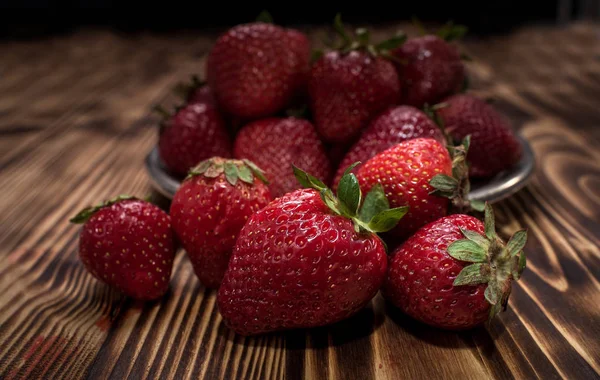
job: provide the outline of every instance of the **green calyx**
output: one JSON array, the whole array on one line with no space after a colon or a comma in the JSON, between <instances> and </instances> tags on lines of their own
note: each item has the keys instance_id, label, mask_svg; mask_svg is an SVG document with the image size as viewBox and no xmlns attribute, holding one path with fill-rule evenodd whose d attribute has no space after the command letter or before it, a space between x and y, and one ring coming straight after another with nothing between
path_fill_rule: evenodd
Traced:
<instances>
[{"instance_id":1,"label":"green calyx","mask_svg":"<svg viewBox=\"0 0 600 380\"><path fill-rule=\"evenodd\" d=\"M264 23L273 24L274 22L274 20L272 16L268 11L264 10L256 17L256 22L260 22Z\"/></svg>"},{"instance_id":2,"label":"green calyx","mask_svg":"<svg viewBox=\"0 0 600 380\"><path fill-rule=\"evenodd\" d=\"M389 52L400 46L406 41L407 37L404 32L398 31L395 35L388 39L375 44L371 43L370 38L370 34L368 30L364 28L357 28L352 35L347 31L341 19L341 15L337 14L334 19L333 27L341 42L337 45L326 43L328 46L345 54L355 50L363 51L368 53L373 56L380 56L392 60L398 60ZM316 60L322 56L322 51L317 50L313 52L312 61Z\"/></svg>"},{"instance_id":3,"label":"green calyx","mask_svg":"<svg viewBox=\"0 0 600 380\"><path fill-rule=\"evenodd\" d=\"M124 200L137 199L137 197L129 195L123 194L113 198L105 201L99 204L93 206L89 206L80 211L79 213L69 220L72 223L78 224L82 224L86 222L91 216L101 209L107 207Z\"/></svg>"},{"instance_id":4,"label":"green calyx","mask_svg":"<svg viewBox=\"0 0 600 380\"><path fill-rule=\"evenodd\" d=\"M234 159L227 159L219 157L213 157L203 161L189 171L185 180L197 176L202 175L208 178L215 178L224 173L227 182L234 186L240 181L253 185L255 177L262 181L267 186L269 183L263 170L249 160L245 159L240 160Z\"/></svg>"},{"instance_id":5,"label":"green calyx","mask_svg":"<svg viewBox=\"0 0 600 380\"><path fill-rule=\"evenodd\" d=\"M206 85L206 82L201 80L197 75L192 75L189 82L185 83L179 83L173 88L173 92L185 102L189 100L192 94L198 89Z\"/></svg>"},{"instance_id":6,"label":"green calyx","mask_svg":"<svg viewBox=\"0 0 600 380\"><path fill-rule=\"evenodd\" d=\"M527 230L517 231L506 244L496 234L493 210L489 204L485 204L485 234L463 229L461 231L465 239L458 240L449 245L447 249L448 254L458 260L472 263L462 269L455 279L453 286L488 284L484 294L486 299L492 306L490 310L489 318L491 319L502 310L506 309L511 289L511 283L518 280L526 266L526 256L523 250L527 239Z\"/></svg>"},{"instance_id":7,"label":"green calyx","mask_svg":"<svg viewBox=\"0 0 600 380\"><path fill-rule=\"evenodd\" d=\"M377 233L389 231L396 226L398 222L408 211L408 207L390 208L389 203L380 184L375 185L363 200L361 189L357 177L350 171L361 162L357 162L347 168L339 183L336 194L321 181L315 177L294 166L293 167L294 174L301 185L306 188L311 188L318 191L323 201L334 213L350 219L354 222L355 230L360 233L368 232Z\"/></svg>"},{"instance_id":8,"label":"green calyx","mask_svg":"<svg viewBox=\"0 0 600 380\"><path fill-rule=\"evenodd\" d=\"M430 181L430 185L435 189L430 193L437 196L449 198L451 200L452 212L457 213L467 213L472 210L479 211L483 211L485 206L483 202L475 200L469 200L469 195L471 188L469 176L469 166L467 160L467 156L470 144L470 135L467 135L460 144L456 145L453 144L449 135L447 134L443 125L439 125L448 141L447 147L452 161L452 176L441 174L436 175Z\"/></svg>"},{"instance_id":9,"label":"green calyx","mask_svg":"<svg viewBox=\"0 0 600 380\"><path fill-rule=\"evenodd\" d=\"M441 27L436 31L435 30L435 35L449 42L461 39L467 34L468 28L464 25L455 25L453 21L449 21ZM419 31L421 35L426 35L431 33L427 29L418 18L414 17L412 19L413 24Z\"/></svg>"}]
</instances>

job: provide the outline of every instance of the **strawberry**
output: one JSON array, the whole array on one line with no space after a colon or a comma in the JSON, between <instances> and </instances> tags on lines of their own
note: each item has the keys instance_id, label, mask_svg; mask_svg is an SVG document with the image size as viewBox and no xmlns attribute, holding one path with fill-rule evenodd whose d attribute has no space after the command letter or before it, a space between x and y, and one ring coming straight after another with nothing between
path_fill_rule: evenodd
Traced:
<instances>
[{"instance_id":1,"label":"strawberry","mask_svg":"<svg viewBox=\"0 0 600 380\"><path fill-rule=\"evenodd\" d=\"M174 230L186 252L201 283L208 288L217 288L223 277L236 239L241 228L252 214L268 204L271 199L262 171L250 161L232 160L215 157L201 162L197 167L193 168L176 193L171 204L170 211Z\"/></svg>"},{"instance_id":2,"label":"strawberry","mask_svg":"<svg viewBox=\"0 0 600 380\"><path fill-rule=\"evenodd\" d=\"M190 168L196 165L202 160L214 156L231 157L231 143L223 119L217 109L209 103L189 103L177 108L174 114L169 113L159 106L155 109L162 114L164 118L160 126L158 146L159 154L166 167L172 172L181 176L186 175Z\"/></svg>"},{"instance_id":3,"label":"strawberry","mask_svg":"<svg viewBox=\"0 0 600 380\"><path fill-rule=\"evenodd\" d=\"M212 48L207 59L206 74L207 81L214 92L218 102L225 112L243 119L254 119L272 115L289 105L295 96L305 88L310 56L310 44L307 37L299 31L285 28L261 21L234 26L220 36Z\"/></svg>"},{"instance_id":4,"label":"strawberry","mask_svg":"<svg viewBox=\"0 0 600 380\"><path fill-rule=\"evenodd\" d=\"M79 256L85 267L95 278L133 298L140 300L154 300L164 295L168 289L175 252L175 240L171 230L171 220L169 215L158 207L148 202L126 195L122 195L97 205L88 207L69 220L73 223L83 224L79 239Z\"/></svg>"},{"instance_id":5,"label":"strawberry","mask_svg":"<svg viewBox=\"0 0 600 380\"><path fill-rule=\"evenodd\" d=\"M506 309L512 281L519 279L526 264L525 254L522 250L526 243L527 235L525 230L517 231L506 244L496 234L491 206L487 205L485 209L485 224L473 217L463 214L455 214L438 219L423 227L392 253L390 261L390 269L382 292L386 299L414 318L435 327L455 330L472 328L495 316L502 308Z\"/></svg>"},{"instance_id":6,"label":"strawberry","mask_svg":"<svg viewBox=\"0 0 600 380\"><path fill-rule=\"evenodd\" d=\"M437 111L439 116L442 120L448 134L458 141L471 134L471 146L468 158L470 165L470 176L475 177L490 177L510 168L520 160L522 153L522 147L513 130L509 120L500 113L490 104L472 95L466 94L458 94L443 100Z\"/></svg>"},{"instance_id":7,"label":"strawberry","mask_svg":"<svg viewBox=\"0 0 600 380\"><path fill-rule=\"evenodd\" d=\"M442 143L445 143L444 136L440 129L423 111L411 106L396 106L390 108L373 120L367 128L362 133L359 139L346 154L340 164L333 183L335 189L346 168L354 162L365 162L377 154L403 141L420 137L430 137L435 139Z\"/></svg>"},{"instance_id":8,"label":"strawberry","mask_svg":"<svg viewBox=\"0 0 600 380\"><path fill-rule=\"evenodd\" d=\"M357 41L352 41L344 28L338 15L334 25L344 41L338 50L328 51L314 63L309 74L308 85L309 102L316 126L323 139L329 142L344 143L358 136L362 128L366 126L372 118L388 107L396 103L400 92L398 77L392 63L385 58L388 50L403 42L403 38L398 36L377 45L369 44L367 30L357 29Z\"/></svg>"},{"instance_id":9,"label":"strawberry","mask_svg":"<svg viewBox=\"0 0 600 380\"><path fill-rule=\"evenodd\" d=\"M277 197L300 187L292 171L292 165L300 166L313 173L328 182L331 176L331 165L323 145L313 125L307 120L291 117L285 118L269 118L256 121L244 126L236 138L234 145L234 156L238 158L245 158L252 161L265 170L271 180L270 189L273 196Z\"/></svg>"},{"instance_id":10,"label":"strawberry","mask_svg":"<svg viewBox=\"0 0 600 380\"><path fill-rule=\"evenodd\" d=\"M294 167L295 174L306 189L299 189L278 198L252 216L241 230L217 298L219 310L226 325L239 334L250 335L282 330L328 325L353 315L375 296L384 279L387 267L387 259L384 245L375 233L391 229L407 208L388 209L384 193L376 191L368 194L359 211L362 194L354 174L349 174L342 179L337 197L318 179Z\"/></svg>"},{"instance_id":11,"label":"strawberry","mask_svg":"<svg viewBox=\"0 0 600 380\"><path fill-rule=\"evenodd\" d=\"M465 82L465 69L458 49L450 42L463 36L466 30L463 26L448 24L435 35L430 34L409 39L406 43L391 52L396 59L396 66L401 85L402 92L400 100L401 104L406 104L421 107L426 104L433 105L445 97L460 90Z\"/></svg>"}]
</instances>

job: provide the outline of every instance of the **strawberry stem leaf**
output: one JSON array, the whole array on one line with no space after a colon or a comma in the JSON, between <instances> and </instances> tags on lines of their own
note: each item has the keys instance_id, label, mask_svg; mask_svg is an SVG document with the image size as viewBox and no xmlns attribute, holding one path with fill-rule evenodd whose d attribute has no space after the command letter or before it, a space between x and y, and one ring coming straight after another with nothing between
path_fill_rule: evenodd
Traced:
<instances>
[{"instance_id":1,"label":"strawberry stem leaf","mask_svg":"<svg viewBox=\"0 0 600 380\"><path fill-rule=\"evenodd\" d=\"M381 42L375 45L376 50L379 51L386 51L393 50L397 48L406 42L407 38L406 34L402 33L404 32L399 31L396 35L389 39Z\"/></svg>"},{"instance_id":2,"label":"strawberry stem leaf","mask_svg":"<svg viewBox=\"0 0 600 380\"><path fill-rule=\"evenodd\" d=\"M483 248L486 253L489 249L490 245L490 243L485 236L483 236L475 231L467 230L461 228L460 230L465 237L479 246Z\"/></svg>"},{"instance_id":3,"label":"strawberry stem leaf","mask_svg":"<svg viewBox=\"0 0 600 380\"><path fill-rule=\"evenodd\" d=\"M337 191L337 196L340 201L346 206L352 216L356 216L361 200L362 196L360 188L357 177L352 173L345 172L339 183Z\"/></svg>"},{"instance_id":4,"label":"strawberry stem leaf","mask_svg":"<svg viewBox=\"0 0 600 380\"><path fill-rule=\"evenodd\" d=\"M82 224L86 222L94 214L101 209L112 205L124 200L137 199L137 197L125 194L121 194L114 198L105 201L99 204L93 206L89 206L83 209L76 215L69 220L71 223L78 224Z\"/></svg>"},{"instance_id":5,"label":"strawberry stem leaf","mask_svg":"<svg viewBox=\"0 0 600 380\"><path fill-rule=\"evenodd\" d=\"M233 186L240 180L248 184L254 184L254 177L259 178L264 184L268 185L269 183L262 170L252 162L246 159L241 160L218 157L212 157L201 162L190 170L185 180L201 175L208 178L215 178L224 173L227 182Z\"/></svg>"},{"instance_id":6,"label":"strawberry stem leaf","mask_svg":"<svg viewBox=\"0 0 600 380\"><path fill-rule=\"evenodd\" d=\"M365 223L370 223L374 216L383 211L389 209L389 203L383 189L383 186L378 182L367 194L364 201L359 214L359 219Z\"/></svg>"},{"instance_id":7,"label":"strawberry stem leaf","mask_svg":"<svg viewBox=\"0 0 600 380\"><path fill-rule=\"evenodd\" d=\"M328 187L324 183L317 178L299 168L292 164L293 171L296 178L301 185L305 188L311 188L316 190L320 192Z\"/></svg>"},{"instance_id":8,"label":"strawberry stem leaf","mask_svg":"<svg viewBox=\"0 0 600 380\"><path fill-rule=\"evenodd\" d=\"M467 26L461 25L454 25L453 21L450 21L447 23L438 30L436 34L441 38L449 42L461 39L467 34L468 30Z\"/></svg>"},{"instance_id":9,"label":"strawberry stem leaf","mask_svg":"<svg viewBox=\"0 0 600 380\"><path fill-rule=\"evenodd\" d=\"M449 192L453 193L457 189L458 185L458 181L454 178L444 174L439 174L435 176L430 180L430 185L434 188L439 191L445 192Z\"/></svg>"},{"instance_id":10,"label":"strawberry stem leaf","mask_svg":"<svg viewBox=\"0 0 600 380\"><path fill-rule=\"evenodd\" d=\"M489 282L490 276L489 265L480 263L476 263L465 267L462 270L455 279L453 283L454 286L471 285L475 285Z\"/></svg>"},{"instance_id":11,"label":"strawberry stem leaf","mask_svg":"<svg viewBox=\"0 0 600 380\"><path fill-rule=\"evenodd\" d=\"M239 172L236 166L233 162L229 161L228 161L224 163L224 170L225 176L228 182L234 187L237 183L239 175Z\"/></svg>"},{"instance_id":12,"label":"strawberry stem leaf","mask_svg":"<svg viewBox=\"0 0 600 380\"><path fill-rule=\"evenodd\" d=\"M454 242L448 246L447 250L449 255L454 258L458 260L470 262L482 262L486 261L486 252L483 247L470 240L466 239L461 239Z\"/></svg>"},{"instance_id":13,"label":"strawberry stem leaf","mask_svg":"<svg viewBox=\"0 0 600 380\"><path fill-rule=\"evenodd\" d=\"M269 12L265 10L263 10L256 18L256 22L260 22L264 23L273 24L274 22L272 15Z\"/></svg>"},{"instance_id":14,"label":"strawberry stem leaf","mask_svg":"<svg viewBox=\"0 0 600 380\"><path fill-rule=\"evenodd\" d=\"M521 252L525 245L527 240L527 230L520 230L513 234L513 235L507 243L506 247L510 255L514 257Z\"/></svg>"},{"instance_id":15,"label":"strawberry stem leaf","mask_svg":"<svg viewBox=\"0 0 600 380\"><path fill-rule=\"evenodd\" d=\"M493 209L489 203L486 203L485 208L484 219L484 223L485 233L487 237L490 241L493 241L496 237L494 214L494 213Z\"/></svg>"},{"instance_id":16,"label":"strawberry stem leaf","mask_svg":"<svg viewBox=\"0 0 600 380\"><path fill-rule=\"evenodd\" d=\"M398 222L408 211L408 206L404 206L395 208L381 211L372 218L368 225L369 229L373 232L379 233L380 232L386 232L390 230L396 226Z\"/></svg>"}]
</instances>

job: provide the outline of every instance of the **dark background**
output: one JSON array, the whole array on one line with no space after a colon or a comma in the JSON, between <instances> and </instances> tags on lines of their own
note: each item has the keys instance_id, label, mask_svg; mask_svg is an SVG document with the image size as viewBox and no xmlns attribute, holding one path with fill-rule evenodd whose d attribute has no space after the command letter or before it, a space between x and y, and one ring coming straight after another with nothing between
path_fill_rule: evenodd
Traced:
<instances>
[{"instance_id":1,"label":"dark background","mask_svg":"<svg viewBox=\"0 0 600 380\"><path fill-rule=\"evenodd\" d=\"M348 1L336 3L327 2L293 1L238 3L231 1L198 1L138 2L106 0L0 0L0 37L11 39L33 38L71 31L87 27L108 27L124 32L150 31L157 32L169 32L179 30L202 30L220 28L252 20L263 9L268 9L274 16L276 23L284 25L319 24L329 23L337 12L341 12L345 21L369 24L392 23L410 19L413 15L427 22L444 22L450 19L468 26L471 34L503 33L523 24L542 23L558 24L583 19L596 21L600 20L600 0L451 1L401 0L383 2L379 1L359 0L351 5Z\"/></svg>"}]
</instances>

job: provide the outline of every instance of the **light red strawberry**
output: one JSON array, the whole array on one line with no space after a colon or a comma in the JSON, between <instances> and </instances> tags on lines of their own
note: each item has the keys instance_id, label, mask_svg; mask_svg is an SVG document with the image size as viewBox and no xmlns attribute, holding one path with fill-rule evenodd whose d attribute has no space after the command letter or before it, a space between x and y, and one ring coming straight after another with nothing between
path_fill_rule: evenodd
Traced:
<instances>
[{"instance_id":1,"label":"light red strawberry","mask_svg":"<svg viewBox=\"0 0 600 380\"><path fill-rule=\"evenodd\" d=\"M232 160L215 157L204 161L192 169L174 196L170 210L174 230L186 252L201 283L208 288L217 288L223 277L235 242L240 230L251 215L265 206L272 200L261 170L250 161Z\"/></svg>"},{"instance_id":2,"label":"light red strawberry","mask_svg":"<svg viewBox=\"0 0 600 380\"><path fill-rule=\"evenodd\" d=\"M469 94L457 94L443 100L437 110L439 116L442 120L448 134L456 140L462 140L466 135L471 135L471 145L467 159L470 165L470 176L475 177L490 177L509 169L520 161L522 154L522 147L514 132L510 121L490 104L481 99Z\"/></svg>"},{"instance_id":3,"label":"light red strawberry","mask_svg":"<svg viewBox=\"0 0 600 380\"><path fill-rule=\"evenodd\" d=\"M189 103L178 107L172 115L158 106L157 110L163 114L163 120L159 129L158 149L161 160L170 171L183 177L194 166L203 160L214 156L231 157L231 143L225 123L218 110L209 103Z\"/></svg>"},{"instance_id":4,"label":"light red strawberry","mask_svg":"<svg viewBox=\"0 0 600 380\"><path fill-rule=\"evenodd\" d=\"M388 109L372 121L368 127L363 131L359 139L345 155L338 168L333 184L335 189L346 168L355 162L365 162L377 154L401 142L415 138L422 137L428 137L433 138L444 144L446 143L443 133L433 120L426 115L423 111L411 106L396 106ZM353 170L356 172L360 166L358 166Z\"/></svg>"},{"instance_id":5,"label":"light red strawberry","mask_svg":"<svg viewBox=\"0 0 600 380\"><path fill-rule=\"evenodd\" d=\"M404 213L405 209L387 209L384 195L380 192L368 194L360 211L361 193L355 176L351 173L344 179L337 197L317 179L295 168L299 179L308 189L297 190L278 198L252 216L241 231L217 297L219 310L226 325L241 335L252 335L274 331L327 325L349 317L366 305L378 291L384 279L387 267L387 259L384 245L374 232L390 229Z\"/></svg>"},{"instance_id":6,"label":"light red strawberry","mask_svg":"<svg viewBox=\"0 0 600 380\"><path fill-rule=\"evenodd\" d=\"M83 224L79 239L79 256L86 269L97 279L133 298L140 300L154 300L164 295L168 290L175 252L175 239L172 233L170 216L158 207L150 203L130 196L123 195L95 206L91 206L83 210L70 220L74 223Z\"/></svg>"},{"instance_id":7,"label":"light red strawberry","mask_svg":"<svg viewBox=\"0 0 600 380\"><path fill-rule=\"evenodd\" d=\"M292 165L304 168L328 183L332 173L331 165L323 145L314 127L310 121L293 117L286 118L268 118L256 121L247 125L238 133L234 145L234 156L238 158L245 158L251 160L265 171L270 181L270 188L273 196L277 197L300 187L293 173Z\"/></svg>"},{"instance_id":8,"label":"light red strawberry","mask_svg":"<svg viewBox=\"0 0 600 380\"><path fill-rule=\"evenodd\" d=\"M429 182L437 175L452 176L452 160L446 147L438 141L432 138L415 138L400 143L376 155L361 166L357 173L357 177L359 181L363 192L368 192L378 183L383 189L392 207L408 206L409 210L407 214L398 224L392 233L401 238L405 238L411 235L422 226L447 214L450 203L447 198L438 196L432 193L435 189Z\"/></svg>"},{"instance_id":9,"label":"light red strawberry","mask_svg":"<svg viewBox=\"0 0 600 380\"><path fill-rule=\"evenodd\" d=\"M233 27L220 36L212 48L207 59L206 74L207 82L214 92L220 106L227 113L243 119L254 119L273 115L289 105L296 95L305 89L310 56L310 44L308 39L302 32L263 22L253 22Z\"/></svg>"},{"instance_id":10,"label":"light red strawberry","mask_svg":"<svg viewBox=\"0 0 600 380\"><path fill-rule=\"evenodd\" d=\"M343 40L342 46L335 50L327 52L312 65L308 83L309 103L316 127L323 139L329 142L342 143L348 142L359 135L361 130L379 113L397 102L400 91L400 84L393 64L385 58L387 51L403 42L402 36L374 45L368 42L368 32L359 28L354 42L346 32L338 16L335 25Z\"/></svg>"},{"instance_id":11,"label":"light red strawberry","mask_svg":"<svg viewBox=\"0 0 600 380\"><path fill-rule=\"evenodd\" d=\"M504 243L496 234L491 206L487 205L485 225L474 217L462 214L455 214L438 219L421 228L391 255L388 275L383 291L387 299L407 314L420 321L438 328L457 330L473 328L495 316L502 308L506 308L511 289L512 281L519 279L526 264L524 249L527 237L525 230L516 232L508 242Z\"/></svg>"}]
</instances>

